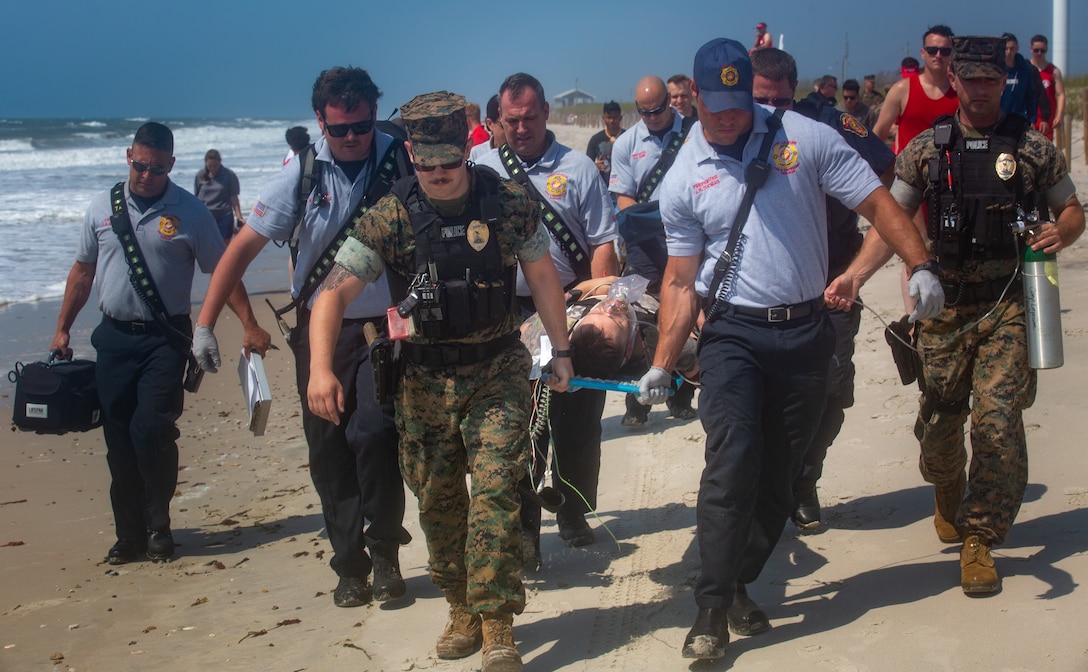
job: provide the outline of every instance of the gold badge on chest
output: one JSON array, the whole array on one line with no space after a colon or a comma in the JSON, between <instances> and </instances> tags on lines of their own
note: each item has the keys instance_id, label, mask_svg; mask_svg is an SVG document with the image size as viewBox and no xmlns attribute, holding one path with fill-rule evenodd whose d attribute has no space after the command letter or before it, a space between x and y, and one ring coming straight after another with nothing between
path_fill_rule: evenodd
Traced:
<instances>
[{"instance_id":1,"label":"gold badge on chest","mask_svg":"<svg viewBox=\"0 0 1088 672\"><path fill-rule=\"evenodd\" d=\"M996 173L1002 181L1007 181L1015 175L1016 171L1016 162L1014 157L1008 153L1001 153L998 157L995 164Z\"/></svg>"},{"instance_id":2,"label":"gold badge on chest","mask_svg":"<svg viewBox=\"0 0 1088 672\"><path fill-rule=\"evenodd\" d=\"M469 225L467 229L467 236L468 244L477 252L481 251L485 248L489 241L490 231L488 225L478 220L474 220Z\"/></svg>"}]
</instances>

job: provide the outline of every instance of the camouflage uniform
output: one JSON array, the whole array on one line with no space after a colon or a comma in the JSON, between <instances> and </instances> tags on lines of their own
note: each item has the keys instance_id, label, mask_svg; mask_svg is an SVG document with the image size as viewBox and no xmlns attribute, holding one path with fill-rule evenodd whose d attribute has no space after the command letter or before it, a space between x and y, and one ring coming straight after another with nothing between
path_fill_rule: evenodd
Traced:
<instances>
[{"instance_id":1,"label":"camouflage uniform","mask_svg":"<svg viewBox=\"0 0 1088 672\"><path fill-rule=\"evenodd\" d=\"M467 605L476 613L500 611L522 613L526 596L520 576L522 561L518 481L524 477L528 464L527 431L531 405L529 377L531 365L529 353L519 341L495 356L472 365L434 366L407 361L395 402L400 443L401 473L419 501L420 521L427 540L431 580L449 596L467 588ZM395 195L389 194L368 211L336 258L338 263L368 282L379 276L385 264L410 280L415 272L415 241L407 209ZM513 182L503 181L498 192L502 207L501 229L497 229L504 264L541 259L549 247L548 237L526 192ZM482 343L517 333L521 319L515 313L500 323L456 340L410 338L415 344ZM465 470L471 475L471 493L465 488Z\"/></svg>"},{"instance_id":2,"label":"camouflage uniform","mask_svg":"<svg viewBox=\"0 0 1088 672\"><path fill-rule=\"evenodd\" d=\"M970 411L972 453L967 491L954 522L968 534L977 534L995 543L1003 543L1019 509L1027 483L1027 450L1022 411L1034 403L1037 379L1036 371L1028 367L1024 300L1014 260L964 262L954 273L941 272L947 303L938 317L922 322L917 344L921 354L925 389L915 430L921 445L920 469L924 479L940 488L950 488L961 478L967 461L963 425ZM1016 176L1022 180L1025 196L1055 188L1073 191L1061 153L1039 133L1029 129L1018 144ZM896 173L898 179L929 196L929 160L937 157L932 128L918 135L897 158ZM1003 300L995 306L993 301L969 302L956 294L962 284L988 281L1011 281ZM956 116L959 132L966 137L984 137L980 132L962 124ZM900 192L893 186L893 194L901 201Z\"/></svg>"}]
</instances>

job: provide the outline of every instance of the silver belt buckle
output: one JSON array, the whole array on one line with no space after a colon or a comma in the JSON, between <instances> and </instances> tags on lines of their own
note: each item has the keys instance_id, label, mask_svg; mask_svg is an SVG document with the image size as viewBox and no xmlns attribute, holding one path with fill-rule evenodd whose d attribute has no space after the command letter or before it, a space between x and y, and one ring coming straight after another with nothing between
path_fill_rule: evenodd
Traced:
<instances>
[{"instance_id":1,"label":"silver belt buckle","mask_svg":"<svg viewBox=\"0 0 1088 672\"><path fill-rule=\"evenodd\" d=\"M774 323L788 321L791 317L791 308L787 306L780 306L778 307L769 308L767 314L767 322Z\"/></svg>"}]
</instances>

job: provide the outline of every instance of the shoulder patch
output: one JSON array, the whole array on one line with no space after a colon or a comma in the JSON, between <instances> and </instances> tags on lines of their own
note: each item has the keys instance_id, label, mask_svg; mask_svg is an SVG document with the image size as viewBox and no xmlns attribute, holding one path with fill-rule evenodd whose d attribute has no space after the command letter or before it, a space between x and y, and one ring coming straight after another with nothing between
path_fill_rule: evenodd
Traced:
<instances>
[{"instance_id":1,"label":"shoulder patch","mask_svg":"<svg viewBox=\"0 0 1088 672\"><path fill-rule=\"evenodd\" d=\"M852 133L862 138L868 137L869 133L865 126L850 114L843 112L840 117L842 127L844 131Z\"/></svg>"},{"instance_id":2,"label":"shoulder patch","mask_svg":"<svg viewBox=\"0 0 1088 672\"><path fill-rule=\"evenodd\" d=\"M259 199L253 208L252 212L259 217L263 217L268 207L261 201Z\"/></svg>"},{"instance_id":3,"label":"shoulder patch","mask_svg":"<svg viewBox=\"0 0 1088 672\"><path fill-rule=\"evenodd\" d=\"M772 154L774 164L777 170L783 174L791 174L796 171L799 160L799 156L796 143L788 141L774 143Z\"/></svg>"}]
</instances>

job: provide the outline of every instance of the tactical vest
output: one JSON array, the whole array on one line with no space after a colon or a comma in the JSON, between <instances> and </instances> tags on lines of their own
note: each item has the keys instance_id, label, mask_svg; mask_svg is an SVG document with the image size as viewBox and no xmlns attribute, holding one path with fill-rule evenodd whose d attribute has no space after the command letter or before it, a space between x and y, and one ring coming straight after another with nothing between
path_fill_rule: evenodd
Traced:
<instances>
[{"instance_id":1,"label":"tactical vest","mask_svg":"<svg viewBox=\"0 0 1088 672\"><path fill-rule=\"evenodd\" d=\"M1018 218L1018 209L1027 214L1037 207L1036 195L1025 195L1018 160L1018 146L1029 124L1017 115L1007 115L987 138L963 137L953 115L939 117L934 123L934 142L939 155L928 163L930 184L927 223L929 237L933 242L937 259L942 269L954 271L967 261L1012 260L1018 256L1018 240L1011 226ZM1040 212L1045 214L1045 204Z\"/></svg>"},{"instance_id":2,"label":"tactical vest","mask_svg":"<svg viewBox=\"0 0 1088 672\"><path fill-rule=\"evenodd\" d=\"M399 307L409 309L419 334L426 338L456 339L502 323L508 316L519 312L516 297L516 264L504 265L497 233L501 230L501 204L499 196L499 176L492 169L476 166L471 169L475 177L473 190L464 213L454 217L441 217L422 195L415 177L399 180L391 190L408 211L415 241L414 276L409 284L406 278L391 274L390 281L394 299L408 295Z\"/></svg>"}]
</instances>

